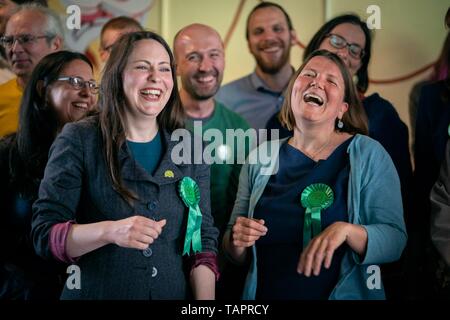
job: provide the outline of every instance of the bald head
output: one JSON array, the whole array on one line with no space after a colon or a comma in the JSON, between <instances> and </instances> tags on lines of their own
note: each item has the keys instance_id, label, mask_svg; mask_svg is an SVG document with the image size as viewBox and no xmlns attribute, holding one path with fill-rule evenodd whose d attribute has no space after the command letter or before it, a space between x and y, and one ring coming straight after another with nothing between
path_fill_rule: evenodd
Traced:
<instances>
[{"instance_id":1,"label":"bald head","mask_svg":"<svg viewBox=\"0 0 450 320\"><path fill-rule=\"evenodd\" d=\"M199 100L206 100L212 98L218 90L222 81L225 62L224 61L224 48L222 40L217 31L208 26L200 24L191 24L180 30L175 36L173 45L175 57L177 64L177 72L181 79L182 85L182 92L188 94L192 99Z\"/></svg>"},{"instance_id":2,"label":"bald head","mask_svg":"<svg viewBox=\"0 0 450 320\"><path fill-rule=\"evenodd\" d=\"M223 51L223 43L221 37L217 31L211 27L207 26L207 25L195 23L187 26L183 28L175 35L174 42L174 53L176 57L178 51L182 51L185 46L193 45L194 43L197 45L204 46L208 42L213 43Z\"/></svg>"}]
</instances>

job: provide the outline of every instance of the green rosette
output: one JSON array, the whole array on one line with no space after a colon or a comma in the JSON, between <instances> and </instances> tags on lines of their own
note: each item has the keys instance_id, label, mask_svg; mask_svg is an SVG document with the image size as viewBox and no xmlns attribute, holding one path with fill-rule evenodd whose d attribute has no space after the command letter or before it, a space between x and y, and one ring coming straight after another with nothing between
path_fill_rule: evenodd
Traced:
<instances>
[{"instance_id":1,"label":"green rosette","mask_svg":"<svg viewBox=\"0 0 450 320\"><path fill-rule=\"evenodd\" d=\"M200 192L199 188L197 184L192 178L188 177L184 177L181 181L179 185L179 193L184 203L189 209L187 226L184 244L183 255L190 254L191 245L194 253L202 251L201 237L201 233L202 215L199 206L200 196Z\"/></svg>"},{"instance_id":2,"label":"green rosette","mask_svg":"<svg viewBox=\"0 0 450 320\"><path fill-rule=\"evenodd\" d=\"M320 183L310 185L304 189L301 195L301 204L306 209L304 218L303 237L303 249L307 246L311 239L321 232L321 211L331 206L334 200L334 194L332 190L327 184Z\"/></svg>"},{"instance_id":3,"label":"green rosette","mask_svg":"<svg viewBox=\"0 0 450 320\"><path fill-rule=\"evenodd\" d=\"M448 134L450 138L450 125L449 123L448 130Z\"/></svg>"}]
</instances>

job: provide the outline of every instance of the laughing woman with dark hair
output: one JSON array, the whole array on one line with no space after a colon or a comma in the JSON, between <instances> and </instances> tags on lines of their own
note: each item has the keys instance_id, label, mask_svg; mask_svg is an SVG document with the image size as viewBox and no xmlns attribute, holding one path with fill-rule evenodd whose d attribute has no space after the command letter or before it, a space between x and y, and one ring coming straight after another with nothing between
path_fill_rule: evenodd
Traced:
<instances>
[{"instance_id":1,"label":"laughing woman with dark hair","mask_svg":"<svg viewBox=\"0 0 450 320\"><path fill-rule=\"evenodd\" d=\"M20 109L19 128L17 132L0 140L0 231L0 267L5 275L5 279L0 279L0 299L58 299L63 285L59 277L62 265L58 268L56 263L46 262L35 254L29 234L31 229L31 205L37 197L39 184L43 176L48 157L48 152L53 141L66 123L78 120L95 106L97 87L93 79L93 71L92 64L85 55L67 51L59 51L43 58L34 70L25 90Z\"/></svg>"},{"instance_id":2,"label":"laughing woman with dark hair","mask_svg":"<svg viewBox=\"0 0 450 320\"><path fill-rule=\"evenodd\" d=\"M100 114L75 124L66 126L51 148L48 164L39 191L39 198L33 206L33 223L32 234L36 251L43 257L76 263L81 271L81 288L72 290L65 286L61 299L184 299L188 297L187 280L191 282L194 299L213 299L215 280L217 273L216 253L218 231L214 226L210 212L209 169L208 165L177 164L171 159L175 144L169 136L176 129L182 127L183 110L179 102L174 61L170 48L160 36L151 32L135 32L123 36L113 48L102 78L99 104ZM185 271L185 262L191 266ZM184 259L185 254L191 258Z\"/></svg>"}]
</instances>

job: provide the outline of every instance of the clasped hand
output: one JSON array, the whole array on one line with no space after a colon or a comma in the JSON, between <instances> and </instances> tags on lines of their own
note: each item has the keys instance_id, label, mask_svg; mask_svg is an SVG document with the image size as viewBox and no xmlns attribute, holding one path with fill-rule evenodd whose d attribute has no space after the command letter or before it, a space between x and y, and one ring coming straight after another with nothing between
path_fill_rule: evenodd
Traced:
<instances>
[{"instance_id":1,"label":"clasped hand","mask_svg":"<svg viewBox=\"0 0 450 320\"><path fill-rule=\"evenodd\" d=\"M236 247L243 247L245 248L254 245L257 240L262 236L266 235L267 231L267 227L264 226L264 220L260 219L256 219L246 218L241 216L237 218L235 223L232 229L231 236L232 244Z\"/></svg>"},{"instance_id":2,"label":"clasped hand","mask_svg":"<svg viewBox=\"0 0 450 320\"><path fill-rule=\"evenodd\" d=\"M166 219L157 221L141 216L133 216L131 217L113 222L110 231L111 242L122 247L144 250L158 238L162 231L162 229L166 223Z\"/></svg>"}]
</instances>

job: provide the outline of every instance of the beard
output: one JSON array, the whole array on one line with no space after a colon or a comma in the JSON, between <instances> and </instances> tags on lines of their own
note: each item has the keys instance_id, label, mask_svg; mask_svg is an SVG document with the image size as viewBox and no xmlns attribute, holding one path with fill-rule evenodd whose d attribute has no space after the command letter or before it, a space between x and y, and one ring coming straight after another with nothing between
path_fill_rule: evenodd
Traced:
<instances>
[{"instance_id":1,"label":"beard","mask_svg":"<svg viewBox=\"0 0 450 320\"><path fill-rule=\"evenodd\" d=\"M207 72L209 73L200 72L193 75L193 78L201 77L212 76L216 79L214 86L210 87L203 87L194 81L189 78L182 82L183 87L190 96L197 100L207 100L214 96L219 90L222 79L222 75L217 72Z\"/></svg>"},{"instance_id":2,"label":"beard","mask_svg":"<svg viewBox=\"0 0 450 320\"><path fill-rule=\"evenodd\" d=\"M264 59L262 55L258 53L253 52L256 62L258 66L264 73L273 75L279 72L285 65L289 63L290 57L290 47L287 48L283 43L280 43L279 46L282 50L281 55L276 60L272 59L270 60ZM258 50L264 49L264 45L260 49ZM270 45L269 43L265 46Z\"/></svg>"}]
</instances>

